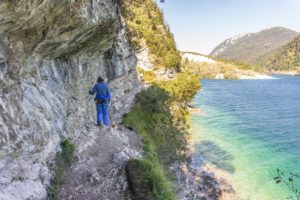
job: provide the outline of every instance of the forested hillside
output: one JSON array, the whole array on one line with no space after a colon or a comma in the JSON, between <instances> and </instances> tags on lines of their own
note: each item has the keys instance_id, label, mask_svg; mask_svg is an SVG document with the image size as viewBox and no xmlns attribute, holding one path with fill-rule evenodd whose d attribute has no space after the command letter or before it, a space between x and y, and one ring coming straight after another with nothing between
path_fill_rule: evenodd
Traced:
<instances>
[{"instance_id":1,"label":"forested hillside","mask_svg":"<svg viewBox=\"0 0 300 200\"><path fill-rule=\"evenodd\" d=\"M275 28L266 29L261 31L257 33L250 33L230 38L226 40L215 48L210 55L219 58L228 60L232 60L253 65L261 65L273 55L278 49L292 41L299 33L285 28L279 27L273 27Z\"/></svg>"},{"instance_id":2,"label":"forested hillside","mask_svg":"<svg viewBox=\"0 0 300 200\"><path fill-rule=\"evenodd\" d=\"M264 64L268 69L279 70L295 70L300 68L300 35L293 40L293 41L279 49L272 57L267 60Z\"/></svg>"}]
</instances>

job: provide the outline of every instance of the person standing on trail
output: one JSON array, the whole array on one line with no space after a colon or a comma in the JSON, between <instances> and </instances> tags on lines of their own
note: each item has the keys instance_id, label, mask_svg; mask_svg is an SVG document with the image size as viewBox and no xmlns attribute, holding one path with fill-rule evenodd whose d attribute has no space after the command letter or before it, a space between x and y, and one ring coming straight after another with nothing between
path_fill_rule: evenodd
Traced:
<instances>
[{"instance_id":1,"label":"person standing on trail","mask_svg":"<svg viewBox=\"0 0 300 200\"><path fill-rule=\"evenodd\" d=\"M104 83L104 81L102 77L99 77L96 84L95 85L92 90L89 91L90 96L91 95L95 95L96 93L95 99L97 114L97 125L100 126L104 123L104 125L108 126L109 124L109 114L108 110L109 104L111 98L110 96L110 92L107 83Z\"/></svg>"}]
</instances>

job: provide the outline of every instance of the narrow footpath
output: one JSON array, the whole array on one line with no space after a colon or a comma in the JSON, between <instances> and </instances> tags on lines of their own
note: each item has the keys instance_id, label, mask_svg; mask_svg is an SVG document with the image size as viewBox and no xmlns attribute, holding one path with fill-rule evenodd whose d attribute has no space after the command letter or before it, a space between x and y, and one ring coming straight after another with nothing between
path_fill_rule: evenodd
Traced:
<instances>
[{"instance_id":1,"label":"narrow footpath","mask_svg":"<svg viewBox=\"0 0 300 200\"><path fill-rule=\"evenodd\" d=\"M67 174L65 182L59 194L59 199L71 200L80 200L84 199L95 200L124 200L131 199L129 189L126 178L125 167L127 161L132 158L140 158L142 153L141 139L133 132L121 126L115 128L105 127L98 127L91 123L85 127L89 130L89 134L83 135L75 142L76 147L75 160Z\"/></svg>"}]
</instances>

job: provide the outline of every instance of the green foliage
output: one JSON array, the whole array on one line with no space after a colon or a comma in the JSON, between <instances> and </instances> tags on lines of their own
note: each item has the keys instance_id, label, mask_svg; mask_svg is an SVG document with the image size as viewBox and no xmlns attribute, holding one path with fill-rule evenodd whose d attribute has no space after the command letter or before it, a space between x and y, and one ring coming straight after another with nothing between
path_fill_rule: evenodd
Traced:
<instances>
[{"instance_id":1,"label":"green foliage","mask_svg":"<svg viewBox=\"0 0 300 200\"><path fill-rule=\"evenodd\" d=\"M236 73L233 72L235 71L226 71L224 74L224 78L227 79L237 79L238 77Z\"/></svg>"},{"instance_id":2,"label":"green foliage","mask_svg":"<svg viewBox=\"0 0 300 200\"><path fill-rule=\"evenodd\" d=\"M185 103L189 102L200 88L199 76L196 75L187 71L180 73L178 73L176 79L174 79L167 81L162 81L158 84L169 93L174 100L178 102Z\"/></svg>"},{"instance_id":3,"label":"green foliage","mask_svg":"<svg viewBox=\"0 0 300 200\"><path fill-rule=\"evenodd\" d=\"M155 83L157 78L156 79L156 75L154 71L147 71L137 66L137 68L136 69L139 75L143 75L143 77L141 81L145 81L149 84L153 84Z\"/></svg>"},{"instance_id":4,"label":"green foliage","mask_svg":"<svg viewBox=\"0 0 300 200\"><path fill-rule=\"evenodd\" d=\"M215 48L211 54L212 55L217 55L217 57L224 58L230 60L234 60L243 63L248 63L252 65L265 66L262 65L264 61L274 54L278 49L287 44L296 37L300 33L281 27L275 27L263 30L259 32L246 35L246 36L235 39L233 43L228 44L229 39L225 41ZM223 46L228 47L219 52L219 50L225 47Z\"/></svg>"},{"instance_id":5,"label":"green foliage","mask_svg":"<svg viewBox=\"0 0 300 200\"><path fill-rule=\"evenodd\" d=\"M134 130L140 135L142 136L144 144L144 157L140 162L142 165L144 173L141 178L146 180L153 186L151 189L151 196L155 199L176 199L176 194L171 183L172 175L168 169L170 165L176 160L180 160L183 156L186 142L186 137L188 133L186 133L188 112L187 113L186 104L193 96L200 87L198 77L187 72L184 72L177 74L176 78L168 81L153 80L153 85L136 96L136 103L131 112L123 116L123 122L125 126Z\"/></svg>"},{"instance_id":6,"label":"green foliage","mask_svg":"<svg viewBox=\"0 0 300 200\"><path fill-rule=\"evenodd\" d=\"M167 103L169 96L164 90L156 86L153 86L137 95L137 103L131 112L124 115L123 120L124 125L133 129L140 135L143 137L144 147L144 159L140 161L144 164L144 175L140 178L146 179L154 186L151 190L152 199L175 199L175 192L170 183L170 181L165 170L164 171L163 163L168 163L177 158L177 150L182 144L180 135L183 135L177 130L173 126L169 109Z\"/></svg>"},{"instance_id":7,"label":"green foliage","mask_svg":"<svg viewBox=\"0 0 300 200\"><path fill-rule=\"evenodd\" d=\"M156 75L154 71L148 71L144 70L141 68L137 67L137 70L139 74L143 74L143 78L146 83L150 84L154 84L158 86L163 89L169 94L173 101L184 103L186 103L191 100L196 93L200 88L199 76L196 74L188 70L184 70L183 72L179 73L176 74L176 78L169 80L158 80Z\"/></svg>"},{"instance_id":8,"label":"green foliage","mask_svg":"<svg viewBox=\"0 0 300 200\"><path fill-rule=\"evenodd\" d=\"M167 25L165 25L163 15L156 4L153 0L123 0L122 3L122 11L127 23L132 42L137 49L141 48L146 44L148 48L153 60L155 65L162 66L168 68L176 68L180 66L181 57L179 51L177 50L174 38Z\"/></svg>"},{"instance_id":9,"label":"green foliage","mask_svg":"<svg viewBox=\"0 0 300 200\"><path fill-rule=\"evenodd\" d=\"M240 50L236 51L233 55L226 57L232 57L232 60L226 59L221 59L213 58L226 63L231 63L239 66L240 69L257 71L258 72L265 72L266 70L270 71L275 70L275 71L280 70L286 71L293 70L297 70L298 67L300 67L300 35L287 44L279 48L279 47L268 52L263 53L264 51L262 50L254 52L253 51L251 55L247 54L243 55L239 55L239 54ZM256 58L251 60L252 65L250 65L246 58L251 58L249 57ZM235 58L236 54L240 56L237 58ZM294 34L288 37L288 38L294 35ZM283 41L288 41L287 39ZM278 42L283 42L282 40ZM258 55L255 54L262 54Z\"/></svg>"},{"instance_id":10,"label":"green foliage","mask_svg":"<svg viewBox=\"0 0 300 200\"><path fill-rule=\"evenodd\" d=\"M145 157L151 160L155 160L157 156L162 160L168 162L173 160L177 158L177 150L183 147L182 139L185 138L179 137L184 135L174 127L172 123L172 118L169 106L168 106L170 98L169 94L165 91L156 85L145 90L138 94L136 98L137 102L135 106L130 113L124 115L123 120L125 126L133 128L136 132L142 136L145 144L144 149Z\"/></svg>"},{"instance_id":11,"label":"green foliage","mask_svg":"<svg viewBox=\"0 0 300 200\"><path fill-rule=\"evenodd\" d=\"M201 79L211 79L215 78L217 74L221 73L221 67L217 64L201 63L191 62L186 65L186 68L194 73L199 75Z\"/></svg>"},{"instance_id":12,"label":"green foliage","mask_svg":"<svg viewBox=\"0 0 300 200\"><path fill-rule=\"evenodd\" d=\"M143 192L146 194L137 194L145 198L139 198L144 199L167 200L172 200L177 199L174 191L171 184L167 179L164 173L164 170L158 160L138 159L134 160L130 160L132 167L132 161L137 166L130 170L135 170L131 174L130 180L133 187L139 191L136 192Z\"/></svg>"},{"instance_id":13,"label":"green foliage","mask_svg":"<svg viewBox=\"0 0 300 200\"><path fill-rule=\"evenodd\" d=\"M271 57L263 64L270 70L296 70L299 66L300 68L300 36L296 37L293 41L288 44L284 46Z\"/></svg>"},{"instance_id":14,"label":"green foliage","mask_svg":"<svg viewBox=\"0 0 300 200\"><path fill-rule=\"evenodd\" d=\"M284 174L281 170L277 169L277 175L274 179L275 183L278 184L282 184L286 187L291 191L293 195L286 198L289 199L293 199L300 200L300 190L296 187L299 186L300 176L294 173Z\"/></svg>"},{"instance_id":15,"label":"green foliage","mask_svg":"<svg viewBox=\"0 0 300 200\"><path fill-rule=\"evenodd\" d=\"M185 69L195 74L202 79L213 79L219 74L224 74L224 78L229 79L237 79L240 72L240 70L239 66L236 65L231 63L225 63L221 62L211 63L202 63L194 62L190 62L184 65Z\"/></svg>"},{"instance_id":16,"label":"green foliage","mask_svg":"<svg viewBox=\"0 0 300 200\"><path fill-rule=\"evenodd\" d=\"M56 163L55 171L55 175L51 181L51 185L47 188L47 199L52 200L57 200L58 198L58 194L59 190L64 182L66 174L66 170L70 167L73 161L74 157L75 146L69 140L65 139L60 144L62 151L57 154L55 165Z\"/></svg>"},{"instance_id":17,"label":"green foliage","mask_svg":"<svg viewBox=\"0 0 300 200\"><path fill-rule=\"evenodd\" d=\"M214 58L216 57L212 58L213 59L220 62L225 64L234 66L239 69L246 70L250 70L260 72L264 72L264 70L261 66L257 65L249 64L250 63L243 62L232 60L220 58Z\"/></svg>"}]
</instances>

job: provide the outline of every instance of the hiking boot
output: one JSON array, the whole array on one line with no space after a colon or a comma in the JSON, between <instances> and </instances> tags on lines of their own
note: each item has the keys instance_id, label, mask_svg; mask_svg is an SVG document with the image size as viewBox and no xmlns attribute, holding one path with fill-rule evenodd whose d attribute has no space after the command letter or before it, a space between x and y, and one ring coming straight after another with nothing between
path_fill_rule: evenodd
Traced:
<instances>
[{"instance_id":1,"label":"hiking boot","mask_svg":"<svg viewBox=\"0 0 300 200\"><path fill-rule=\"evenodd\" d=\"M100 127L103 125L101 124L103 123L99 122L96 124Z\"/></svg>"}]
</instances>

